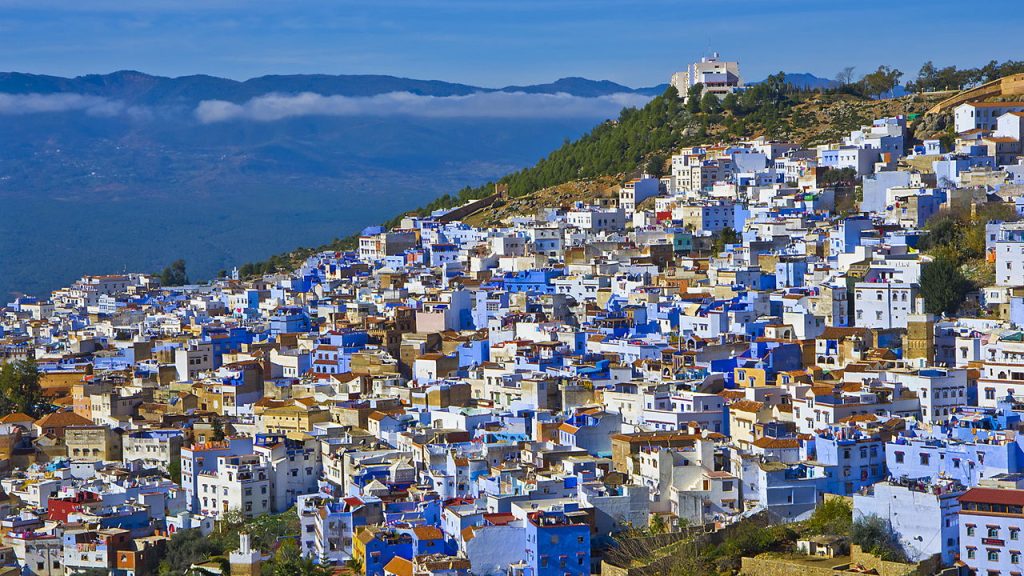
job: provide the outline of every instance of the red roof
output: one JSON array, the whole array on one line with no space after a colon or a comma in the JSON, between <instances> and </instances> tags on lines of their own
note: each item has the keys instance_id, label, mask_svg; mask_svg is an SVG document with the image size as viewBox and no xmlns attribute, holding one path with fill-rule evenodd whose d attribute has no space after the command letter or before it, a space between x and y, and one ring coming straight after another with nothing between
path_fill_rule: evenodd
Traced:
<instances>
[{"instance_id":1,"label":"red roof","mask_svg":"<svg viewBox=\"0 0 1024 576\"><path fill-rule=\"evenodd\" d=\"M483 518L490 524L496 526L503 526L515 520L515 515L511 513L484 513Z\"/></svg>"},{"instance_id":2,"label":"red roof","mask_svg":"<svg viewBox=\"0 0 1024 576\"><path fill-rule=\"evenodd\" d=\"M971 502L1008 505L1024 506L1024 490L999 489L974 487L958 498L962 502Z\"/></svg>"},{"instance_id":3,"label":"red roof","mask_svg":"<svg viewBox=\"0 0 1024 576\"><path fill-rule=\"evenodd\" d=\"M94 424L91 420L73 412L56 412L44 416L33 423L40 428L64 428L72 426L85 426Z\"/></svg>"},{"instance_id":4,"label":"red roof","mask_svg":"<svg viewBox=\"0 0 1024 576\"><path fill-rule=\"evenodd\" d=\"M20 412L9 414L0 419L0 424L6 424L28 422L30 423L35 421L32 417Z\"/></svg>"}]
</instances>

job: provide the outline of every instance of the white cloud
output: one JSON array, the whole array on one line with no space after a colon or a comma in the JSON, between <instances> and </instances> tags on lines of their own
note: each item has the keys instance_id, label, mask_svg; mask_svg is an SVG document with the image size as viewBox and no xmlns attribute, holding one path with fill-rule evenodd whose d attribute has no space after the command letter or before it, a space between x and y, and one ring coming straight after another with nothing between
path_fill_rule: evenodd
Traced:
<instances>
[{"instance_id":1,"label":"white cloud","mask_svg":"<svg viewBox=\"0 0 1024 576\"><path fill-rule=\"evenodd\" d=\"M19 115L41 113L53 113L73 111L79 111L90 115L107 117L125 114L134 116L145 115L147 110L134 106L128 106L124 102L98 96L70 93L41 94L37 93L16 94L6 93L0 93L0 115Z\"/></svg>"},{"instance_id":2,"label":"white cloud","mask_svg":"<svg viewBox=\"0 0 1024 576\"><path fill-rule=\"evenodd\" d=\"M408 116L442 118L562 118L566 117L607 118L616 116L622 108L642 106L651 98L640 94L620 93L597 97L580 97L564 93L552 94L531 94L520 92L480 92L462 96L448 96L442 97L418 95L407 92L394 92L365 97L329 96L306 92L298 94L267 94L240 104L219 100L202 101L195 110L196 118L204 124L232 120L274 121L292 117L316 115L331 116Z\"/></svg>"}]
</instances>

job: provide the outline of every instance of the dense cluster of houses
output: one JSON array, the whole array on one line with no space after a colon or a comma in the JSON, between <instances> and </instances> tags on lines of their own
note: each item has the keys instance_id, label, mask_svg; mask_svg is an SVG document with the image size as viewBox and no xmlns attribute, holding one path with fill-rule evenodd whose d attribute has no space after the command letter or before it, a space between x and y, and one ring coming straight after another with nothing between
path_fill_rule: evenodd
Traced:
<instances>
[{"instance_id":1,"label":"dense cluster of houses","mask_svg":"<svg viewBox=\"0 0 1024 576\"><path fill-rule=\"evenodd\" d=\"M779 522L806 519L827 494L851 497L855 517L880 516L891 526L911 561L938 556L987 576L1021 574L1024 519L1024 438L1017 435L1024 396L1024 225L992 222L985 238L997 281L977 292L977 317L948 318L925 314L919 277L929 257L917 249L926 221L942 209L1003 201L1024 211L1024 164L1018 162L1024 103L972 103L957 108L955 149L937 140L912 144L904 117L878 119L835 144L816 148L762 140L687 148L671 158L670 175L626 181L617 195L509 219L500 227L474 227L446 216L406 217L396 229L367 228L354 251L317 253L292 274L165 288L150 274L88 276L44 298L22 297L0 309L0 361L35 359L44 396L58 409L38 419L17 412L0 417L0 564L41 576L96 570L127 576L153 575L171 536L182 529L210 533L223 515L298 514L300 551L320 563L351 567L369 576L504 574L528 576L591 574L616 535L651 524L724 526L762 512ZM232 573L253 574L270 550L254 550L245 536L231 557ZM825 185L828 173L847 168L862 192ZM217 573L217 566L196 566L196 573Z\"/></svg>"}]
</instances>

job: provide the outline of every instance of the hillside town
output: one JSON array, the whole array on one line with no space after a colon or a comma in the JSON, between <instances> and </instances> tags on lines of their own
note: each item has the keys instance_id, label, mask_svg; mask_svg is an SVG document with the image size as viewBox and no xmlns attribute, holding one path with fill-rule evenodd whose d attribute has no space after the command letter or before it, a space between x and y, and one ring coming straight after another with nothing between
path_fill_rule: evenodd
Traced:
<instances>
[{"instance_id":1,"label":"hillside town","mask_svg":"<svg viewBox=\"0 0 1024 576\"><path fill-rule=\"evenodd\" d=\"M625 563L626 541L678 545L755 526L809 526L830 502L849 506L855 534L802 533L777 557L743 550L744 574L812 573L1021 575L1024 481L1024 298L1024 102L986 97L949 104L949 136L920 140L909 115L880 118L818 147L758 138L682 148L659 166L639 166L610 193L505 218L500 225L472 225L473 216L507 201L503 191L469 204L362 230L354 250L318 252L291 273L242 278L236 271L209 283L168 286L152 273L87 276L45 297L22 296L0 308L0 381L6 385L0 429L0 575L261 575L288 550L329 572L373 576L564 575L665 573L646 556ZM714 56L672 77L683 96L704 85L719 99L744 89L738 64ZM230 537L232 547L181 561L183 543L221 542ZM891 548L867 546L855 528L884 527ZM289 527L268 537L264 526L279 520Z\"/></svg>"}]
</instances>

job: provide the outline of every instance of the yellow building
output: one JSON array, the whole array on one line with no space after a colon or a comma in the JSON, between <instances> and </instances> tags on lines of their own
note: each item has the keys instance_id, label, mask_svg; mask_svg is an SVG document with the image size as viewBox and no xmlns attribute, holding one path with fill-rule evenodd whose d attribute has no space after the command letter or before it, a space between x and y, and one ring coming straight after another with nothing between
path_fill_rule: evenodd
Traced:
<instances>
[{"instance_id":1,"label":"yellow building","mask_svg":"<svg viewBox=\"0 0 1024 576\"><path fill-rule=\"evenodd\" d=\"M331 421L331 414L329 408L317 405L314 399L308 397L279 401L264 399L254 404L254 414L261 430L268 433L311 432L314 424Z\"/></svg>"},{"instance_id":2,"label":"yellow building","mask_svg":"<svg viewBox=\"0 0 1024 576\"><path fill-rule=\"evenodd\" d=\"M120 433L106 426L73 426L65 429L65 441L68 456L73 460L96 461L122 461L122 439Z\"/></svg>"},{"instance_id":3,"label":"yellow building","mask_svg":"<svg viewBox=\"0 0 1024 576\"><path fill-rule=\"evenodd\" d=\"M763 387L768 385L767 380L766 370L760 368L742 367L738 367L734 369L734 380L738 386L742 388L755 387Z\"/></svg>"},{"instance_id":4,"label":"yellow building","mask_svg":"<svg viewBox=\"0 0 1024 576\"><path fill-rule=\"evenodd\" d=\"M729 405L729 430L733 443L743 449L749 449L757 437L758 424L766 423L773 420L775 415L771 406L763 402L748 400L739 400Z\"/></svg>"}]
</instances>

